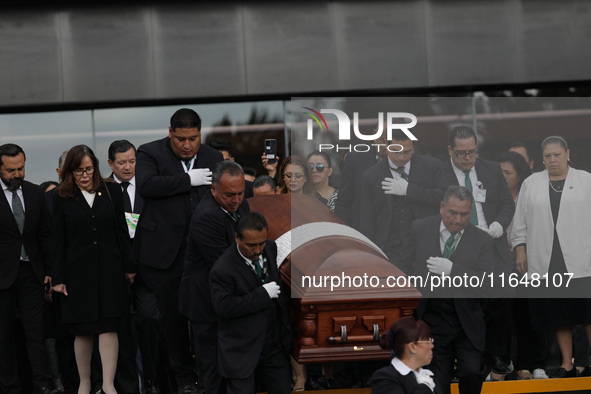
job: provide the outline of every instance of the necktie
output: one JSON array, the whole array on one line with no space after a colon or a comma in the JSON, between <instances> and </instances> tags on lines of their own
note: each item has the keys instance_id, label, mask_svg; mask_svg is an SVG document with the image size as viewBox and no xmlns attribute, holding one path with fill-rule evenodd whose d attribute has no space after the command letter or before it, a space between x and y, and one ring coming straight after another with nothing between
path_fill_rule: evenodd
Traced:
<instances>
[{"instance_id":1,"label":"necktie","mask_svg":"<svg viewBox=\"0 0 591 394\"><path fill-rule=\"evenodd\" d=\"M231 212L229 213L233 220L236 221L237 221L239 217L238 216L236 212Z\"/></svg>"},{"instance_id":2,"label":"necktie","mask_svg":"<svg viewBox=\"0 0 591 394\"><path fill-rule=\"evenodd\" d=\"M12 192L12 203L13 213L18 226L20 232L23 233L25 221L25 214L23 206L21 201L18 195L16 190ZM24 243L21 248L21 256L24 260L27 255L24 248Z\"/></svg>"},{"instance_id":3,"label":"necktie","mask_svg":"<svg viewBox=\"0 0 591 394\"><path fill-rule=\"evenodd\" d=\"M445 258L450 258L453 253L455 249L454 241L457 234L451 234L447 240L444 247L443 256Z\"/></svg>"},{"instance_id":4,"label":"necktie","mask_svg":"<svg viewBox=\"0 0 591 394\"><path fill-rule=\"evenodd\" d=\"M130 184L129 182L121 182L120 186L121 185L123 189L123 195L124 211L129 213L133 212L132 207L131 200L127 189Z\"/></svg>"},{"instance_id":5,"label":"necktie","mask_svg":"<svg viewBox=\"0 0 591 394\"><path fill-rule=\"evenodd\" d=\"M254 265L256 274L258 275L262 282L263 281L264 283L263 270L258 259L252 261L253 265Z\"/></svg>"},{"instance_id":6,"label":"necktie","mask_svg":"<svg viewBox=\"0 0 591 394\"><path fill-rule=\"evenodd\" d=\"M398 171L401 175L401 176L404 180L408 181L408 176L405 171L405 167L398 167Z\"/></svg>"},{"instance_id":7,"label":"necktie","mask_svg":"<svg viewBox=\"0 0 591 394\"><path fill-rule=\"evenodd\" d=\"M474 225L478 225L478 219L475 200L474 201L473 194L472 195L472 210L471 214L470 223ZM473 193L473 189L471 181L469 175L470 171L468 170L469 171L464 171L465 175L465 187L468 188Z\"/></svg>"},{"instance_id":8,"label":"necktie","mask_svg":"<svg viewBox=\"0 0 591 394\"><path fill-rule=\"evenodd\" d=\"M187 169L188 170L190 170L191 165L191 161L189 160L184 162Z\"/></svg>"}]
</instances>

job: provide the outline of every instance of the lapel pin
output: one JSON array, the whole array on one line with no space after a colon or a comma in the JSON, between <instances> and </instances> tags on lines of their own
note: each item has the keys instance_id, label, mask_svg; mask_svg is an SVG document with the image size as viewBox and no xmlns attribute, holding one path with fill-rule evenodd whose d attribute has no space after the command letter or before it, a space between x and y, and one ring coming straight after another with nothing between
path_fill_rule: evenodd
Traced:
<instances>
[{"instance_id":1,"label":"lapel pin","mask_svg":"<svg viewBox=\"0 0 591 394\"><path fill-rule=\"evenodd\" d=\"M98 195L101 196L103 194L100 192L98 192Z\"/></svg>"},{"instance_id":2,"label":"lapel pin","mask_svg":"<svg viewBox=\"0 0 591 394\"><path fill-rule=\"evenodd\" d=\"M573 189L573 186L570 186L570 189Z\"/></svg>"}]
</instances>

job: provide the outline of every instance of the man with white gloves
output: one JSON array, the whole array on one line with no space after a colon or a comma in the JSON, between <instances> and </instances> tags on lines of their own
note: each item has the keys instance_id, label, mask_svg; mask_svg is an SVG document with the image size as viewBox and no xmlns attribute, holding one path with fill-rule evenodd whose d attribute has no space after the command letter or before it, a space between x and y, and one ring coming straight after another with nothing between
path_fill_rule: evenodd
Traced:
<instances>
[{"instance_id":1,"label":"man with white gloves","mask_svg":"<svg viewBox=\"0 0 591 394\"><path fill-rule=\"evenodd\" d=\"M209 190L211 181L211 172L223 158L222 153L201 144L201 119L195 111L184 108L175 112L171 118L168 136L140 146L137 152L136 177L139 194L144 200L144 207L137 226L132 253L134 260L138 261L140 271L148 287L154 291L157 300L171 366L179 388L178 394L191 394L197 391L195 384L196 376L187 327L188 321L178 312L179 288L185 255L186 241L191 217L199 202Z\"/></svg>"},{"instance_id":2,"label":"man with white gloves","mask_svg":"<svg viewBox=\"0 0 591 394\"><path fill-rule=\"evenodd\" d=\"M360 231L380 247L391 261L395 260L396 253L402 247L403 239L408 235L412 221L421 218L437 214L439 206L448 184L443 174L441 162L436 159L414 153L414 143L402 130L394 130L388 148L387 158L377 163L365 172L362 181L360 227Z\"/></svg>"},{"instance_id":3,"label":"man with white gloves","mask_svg":"<svg viewBox=\"0 0 591 394\"><path fill-rule=\"evenodd\" d=\"M210 284L213 306L218 318L218 359L219 373L227 380L227 394L239 393L250 394L255 392L255 376L260 379L264 391L274 394L289 394L291 378L289 368L290 323L286 303L286 296L281 291L281 277L277 264L277 247L274 241L267 239L267 224L265 218L259 213L250 212L241 216L236 225L235 244L231 246L216 262L210 273Z\"/></svg>"},{"instance_id":4,"label":"man with white gloves","mask_svg":"<svg viewBox=\"0 0 591 394\"><path fill-rule=\"evenodd\" d=\"M454 127L451 131L448 148L450 159L444 162L445 176L450 184L464 186L472 191L473 199L473 204L470 222L494 239L494 270L496 275L503 274L510 275L515 265L505 233L513 218L515 205L499 163L478 158L478 145L475 132L471 127L463 125ZM498 285L492 299L487 300L485 311L485 316L487 323L487 341L485 357L492 371L497 375L497 379L512 371L510 363L507 357L509 353L509 325L512 309L511 304L512 288L508 286L503 287Z\"/></svg>"},{"instance_id":5,"label":"man with white gloves","mask_svg":"<svg viewBox=\"0 0 591 394\"><path fill-rule=\"evenodd\" d=\"M435 345L431 365L427 367L433 372L443 386L443 393L449 393L454 360L457 359L459 384L460 393L479 393L482 385L483 360L482 356L485 346L485 325L480 298L487 296L487 282L481 287L472 280L465 281L463 286L458 279L473 278L480 280L484 275L488 275L493 264L493 239L470 223L472 204L471 192L467 188L459 186L450 186L440 206L440 214L413 222L410 233L398 260L393 263L407 274L430 279L424 285L416 287L423 295L417 311L417 317L423 320L429 325ZM446 286L430 287L434 283L441 283L446 276L448 280Z\"/></svg>"}]
</instances>

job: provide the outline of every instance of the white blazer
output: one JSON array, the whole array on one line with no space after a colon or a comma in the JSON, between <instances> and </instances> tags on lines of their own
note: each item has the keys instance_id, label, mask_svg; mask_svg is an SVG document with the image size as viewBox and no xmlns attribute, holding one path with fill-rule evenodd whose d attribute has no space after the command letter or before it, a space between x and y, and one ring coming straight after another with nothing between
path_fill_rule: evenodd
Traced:
<instances>
[{"instance_id":1,"label":"white blazer","mask_svg":"<svg viewBox=\"0 0 591 394\"><path fill-rule=\"evenodd\" d=\"M523 243L527 244L528 274L538 273L542 275L548 272L552 248L554 232L554 226L550 204L549 191L549 179L547 170L532 175L523 182L518 198L511 236L511 243L513 247ZM591 174L585 171L569 168L561 198L556 229L568 272L573 273L575 278L591 276Z\"/></svg>"}]
</instances>

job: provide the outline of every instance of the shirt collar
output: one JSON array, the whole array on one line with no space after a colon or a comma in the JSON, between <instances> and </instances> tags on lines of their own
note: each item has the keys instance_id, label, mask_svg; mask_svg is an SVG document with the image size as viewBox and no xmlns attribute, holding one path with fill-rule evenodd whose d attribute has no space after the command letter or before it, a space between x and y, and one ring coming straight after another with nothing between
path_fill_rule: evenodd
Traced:
<instances>
[{"instance_id":1,"label":"shirt collar","mask_svg":"<svg viewBox=\"0 0 591 394\"><path fill-rule=\"evenodd\" d=\"M118 184L122 183L122 182L113 172L113 178ZM135 187L135 174L129 182L131 185Z\"/></svg>"},{"instance_id":2,"label":"shirt collar","mask_svg":"<svg viewBox=\"0 0 591 394\"><path fill-rule=\"evenodd\" d=\"M13 192L7 188L9 187L0 179L0 183L2 186L3 191L9 190L7 191ZM22 191L22 182L21 185L17 190L17 191L20 190Z\"/></svg>"},{"instance_id":3,"label":"shirt collar","mask_svg":"<svg viewBox=\"0 0 591 394\"><path fill-rule=\"evenodd\" d=\"M416 375L420 374L423 370L424 369L420 367L419 366L418 371L414 371L400 360L396 357L394 357L391 362L391 364L401 375L405 376L409 374L411 372L415 373ZM433 374L430 370L425 370L431 377Z\"/></svg>"},{"instance_id":4,"label":"shirt collar","mask_svg":"<svg viewBox=\"0 0 591 394\"><path fill-rule=\"evenodd\" d=\"M242 254L239 248L237 243L236 242L236 247L238 251L238 252L243 259L250 265L252 265L252 260L251 260L247 258L243 255Z\"/></svg>"},{"instance_id":5,"label":"shirt collar","mask_svg":"<svg viewBox=\"0 0 591 394\"><path fill-rule=\"evenodd\" d=\"M440 233L446 230L447 234L451 234L451 233L446 227L442 220L440 222L440 227L439 231ZM464 229L460 231L459 234L463 235L463 233L465 229Z\"/></svg>"},{"instance_id":6,"label":"shirt collar","mask_svg":"<svg viewBox=\"0 0 591 394\"><path fill-rule=\"evenodd\" d=\"M450 160L453 169L457 176L458 175L465 176L465 172L457 167L455 165L451 157L450 156ZM471 173L475 172L475 164L469 171Z\"/></svg>"},{"instance_id":7,"label":"shirt collar","mask_svg":"<svg viewBox=\"0 0 591 394\"><path fill-rule=\"evenodd\" d=\"M403 166L404 170L407 175L410 173L410 168L412 159L411 159ZM388 155L387 158L389 165L391 168L398 169L398 166L395 164L393 162Z\"/></svg>"}]
</instances>

